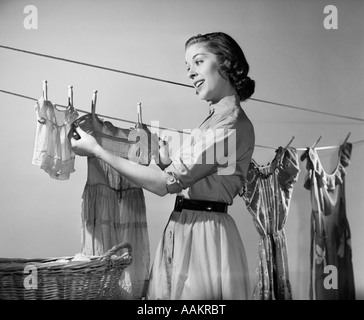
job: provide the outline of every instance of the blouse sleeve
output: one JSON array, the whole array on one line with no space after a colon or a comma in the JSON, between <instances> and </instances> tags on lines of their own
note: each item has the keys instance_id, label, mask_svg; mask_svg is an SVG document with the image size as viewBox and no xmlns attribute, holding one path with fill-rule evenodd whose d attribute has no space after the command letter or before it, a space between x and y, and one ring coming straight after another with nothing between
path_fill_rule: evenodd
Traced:
<instances>
[{"instance_id":1,"label":"blouse sleeve","mask_svg":"<svg viewBox=\"0 0 364 320\"><path fill-rule=\"evenodd\" d=\"M177 193L189 187L201 179L216 172L219 174L231 174L235 172L236 158L236 130L228 126L224 127L212 130L212 128L199 133L192 132L191 136L184 141L181 147L176 154L171 163L164 171L167 189L169 193Z\"/></svg>"}]
</instances>

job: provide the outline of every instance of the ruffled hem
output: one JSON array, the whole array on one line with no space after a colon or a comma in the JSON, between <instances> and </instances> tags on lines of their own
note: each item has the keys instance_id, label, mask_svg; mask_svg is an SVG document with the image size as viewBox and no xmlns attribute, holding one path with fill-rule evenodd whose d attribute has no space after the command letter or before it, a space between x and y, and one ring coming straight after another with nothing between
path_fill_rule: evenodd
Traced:
<instances>
[{"instance_id":1,"label":"ruffled hem","mask_svg":"<svg viewBox=\"0 0 364 320\"><path fill-rule=\"evenodd\" d=\"M75 172L74 166L75 160L75 156L73 155L68 160L63 160L59 158L55 158L49 155L45 151L33 157L32 164L37 165L46 172L51 176L49 177L59 180L66 180L70 178L71 173Z\"/></svg>"}]
</instances>

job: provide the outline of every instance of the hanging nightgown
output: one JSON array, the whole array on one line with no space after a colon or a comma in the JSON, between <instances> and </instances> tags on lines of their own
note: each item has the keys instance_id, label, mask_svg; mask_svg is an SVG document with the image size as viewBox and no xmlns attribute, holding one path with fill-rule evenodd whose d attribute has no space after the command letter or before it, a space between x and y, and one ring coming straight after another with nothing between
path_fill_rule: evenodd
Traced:
<instances>
[{"instance_id":1,"label":"hanging nightgown","mask_svg":"<svg viewBox=\"0 0 364 320\"><path fill-rule=\"evenodd\" d=\"M71 105L67 108L63 110L57 109L56 105L42 97L36 103L35 108L37 123L34 148L32 162L32 164L36 165L48 173L50 177L59 180L66 180L70 178L70 174L75 171L74 167L75 155L72 150L68 136L72 124L78 117L78 113Z\"/></svg>"},{"instance_id":2,"label":"hanging nightgown","mask_svg":"<svg viewBox=\"0 0 364 320\"><path fill-rule=\"evenodd\" d=\"M259 243L258 267L256 271L257 282L253 293L253 299L260 300L292 300L291 286L289 278L287 243L284 227L288 214L294 184L297 180L300 171L298 163L297 150L291 147L286 149L280 147L276 151L276 155L272 163L267 166L258 166L253 159L250 165L244 190L241 195L244 200L248 210L252 215L255 226L260 236Z\"/></svg>"},{"instance_id":3,"label":"hanging nightgown","mask_svg":"<svg viewBox=\"0 0 364 320\"><path fill-rule=\"evenodd\" d=\"M143 298L148 283L150 258L149 239L147 225L145 200L143 190L131 182L106 163L96 158L88 157L88 167L87 182L84 189L82 207L82 226L81 231L82 241L82 253L88 255L101 255L118 243L127 242L131 244L133 262L123 273L121 284L123 291L130 293L129 298L138 299ZM120 157L126 158L130 157L130 150L135 147L135 141L129 141L128 137L131 131L130 129L124 129L113 126L110 122L102 120L96 116L92 118L92 114L88 114L76 120L80 127L87 132L93 135L103 148Z\"/></svg>"},{"instance_id":4,"label":"hanging nightgown","mask_svg":"<svg viewBox=\"0 0 364 320\"><path fill-rule=\"evenodd\" d=\"M352 144L346 143L339 147L338 162L336 167L332 174L325 172L316 150L309 148L302 159L307 158L306 164L307 174L304 185L306 189L310 190L312 207L311 216L311 245L310 260L311 266L310 289L309 297L313 300L354 300L355 296L354 273L353 274L351 239L350 229L346 213L345 184L346 169L350 163ZM331 288L337 284L337 288Z\"/></svg>"}]
</instances>

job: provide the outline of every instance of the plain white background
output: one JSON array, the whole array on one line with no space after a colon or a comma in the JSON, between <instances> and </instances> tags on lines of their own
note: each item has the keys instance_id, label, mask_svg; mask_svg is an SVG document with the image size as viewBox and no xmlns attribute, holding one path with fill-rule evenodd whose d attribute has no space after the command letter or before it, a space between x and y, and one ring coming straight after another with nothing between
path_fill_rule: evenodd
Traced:
<instances>
[{"instance_id":1,"label":"plain white background","mask_svg":"<svg viewBox=\"0 0 364 320\"><path fill-rule=\"evenodd\" d=\"M364 4L361 0L337 1L238 0L234 1L198 0L168 1L164 0L80 1L21 1L0 0L0 44L187 84L186 69L184 61L184 43L191 35L222 30L234 37L243 49L251 68L251 77L256 80L256 92L252 98L267 100L315 110L363 118L364 52L363 28ZM1 119L0 156L0 256L26 258L75 255L80 249L80 220L81 198L86 179L86 158L76 158L76 171L67 182L54 180L31 163L36 123L33 101L5 94L0 92L0 115ZM63 105L67 104L67 86L73 84L75 107L89 112L93 89L98 89L97 113L133 121L137 120L136 105L141 101L144 122L159 121L161 126L178 129L191 129L198 125L208 113L208 105L197 98L192 89L25 54L0 48L0 89L38 98L42 92L42 80L47 79L49 100ZM255 125L257 144L274 148L285 145L295 135L293 146L298 148L311 146L322 135L319 146L333 146L341 144L350 131L350 142L364 140L363 122L291 109L249 100L241 105ZM301 173L295 185L286 228L289 256L289 269L294 299L308 300L310 227L311 206L309 192L303 188L305 173L305 163L300 162ZM364 144L354 144L351 161L346 178L347 213L352 234L353 260L357 295L357 299L364 299L364 260L362 247L364 222L363 171ZM175 197L171 195L161 198L145 191L151 254L153 258L159 239L172 209ZM258 235L242 200L237 198L230 210L239 228L248 256L252 285L254 284ZM24 26L24 7L33 4L38 10L38 30L27 30ZM326 5L336 5L338 12L338 29L325 30L323 22L326 16L324 9ZM327 171L332 173L337 163L337 148L318 152ZM266 164L274 158L274 149L257 147L253 156L258 163ZM129 127L128 123L112 121L116 126Z\"/></svg>"}]
</instances>

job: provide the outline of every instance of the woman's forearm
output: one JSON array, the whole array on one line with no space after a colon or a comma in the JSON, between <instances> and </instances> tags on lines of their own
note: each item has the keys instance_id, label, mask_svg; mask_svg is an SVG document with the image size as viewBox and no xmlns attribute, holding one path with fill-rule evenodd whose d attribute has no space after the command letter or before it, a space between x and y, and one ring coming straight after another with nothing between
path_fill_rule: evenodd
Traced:
<instances>
[{"instance_id":1,"label":"woman's forearm","mask_svg":"<svg viewBox=\"0 0 364 320\"><path fill-rule=\"evenodd\" d=\"M100 159L107 163L122 175L128 179L142 188L147 190L153 193L158 195L163 196L167 194L167 190L166 185L164 178L163 173L158 166L152 164L148 166L145 166L131 161L117 156L113 154L99 146L95 152L95 156Z\"/></svg>"}]
</instances>

